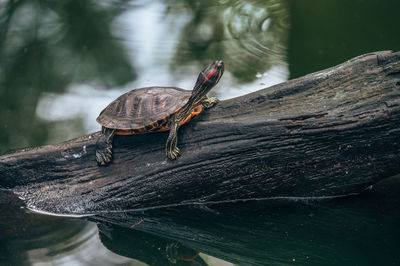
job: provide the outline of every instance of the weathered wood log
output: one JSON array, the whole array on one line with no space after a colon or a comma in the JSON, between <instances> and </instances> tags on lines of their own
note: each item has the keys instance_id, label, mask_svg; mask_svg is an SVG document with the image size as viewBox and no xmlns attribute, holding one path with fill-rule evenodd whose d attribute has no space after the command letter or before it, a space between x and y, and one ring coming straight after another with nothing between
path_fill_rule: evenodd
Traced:
<instances>
[{"instance_id":1,"label":"weathered wood log","mask_svg":"<svg viewBox=\"0 0 400 266\"><path fill-rule=\"evenodd\" d=\"M8 189L22 197L30 208L60 214L91 214L101 212L142 209L178 205L282 197L331 197L356 193L384 178L400 173L400 53L386 51L363 55L337 66L246 95L221 102L213 108L204 112L180 130L179 145L183 154L177 161L168 161L164 154L164 146L167 134L162 133L137 136L116 137L114 141L114 163L108 167L97 167L94 154L98 132L56 145L50 145L0 156L0 188Z\"/></svg>"}]
</instances>

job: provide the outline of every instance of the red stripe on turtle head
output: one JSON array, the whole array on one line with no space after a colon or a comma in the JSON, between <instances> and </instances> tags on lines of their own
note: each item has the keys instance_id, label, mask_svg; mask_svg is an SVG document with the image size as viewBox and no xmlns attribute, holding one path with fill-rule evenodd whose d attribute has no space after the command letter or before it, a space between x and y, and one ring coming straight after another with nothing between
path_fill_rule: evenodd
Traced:
<instances>
[{"instance_id":1,"label":"red stripe on turtle head","mask_svg":"<svg viewBox=\"0 0 400 266\"><path fill-rule=\"evenodd\" d=\"M214 75L217 70L218 69L214 69L211 73L206 76L202 84L202 85L206 82Z\"/></svg>"},{"instance_id":2,"label":"red stripe on turtle head","mask_svg":"<svg viewBox=\"0 0 400 266\"><path fill-rule=\"evenodd\" d=\"M213 76L217 70L216 68L206 77L206 81L207 80Z\"/></svg>"}]
</instances>

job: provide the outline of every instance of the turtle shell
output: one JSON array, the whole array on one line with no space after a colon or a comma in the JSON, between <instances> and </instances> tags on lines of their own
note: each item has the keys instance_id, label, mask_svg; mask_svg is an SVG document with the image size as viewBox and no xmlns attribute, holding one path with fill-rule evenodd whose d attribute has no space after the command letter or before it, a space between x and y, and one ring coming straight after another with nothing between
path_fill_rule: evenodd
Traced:
<instances>
[{"instance_id":1,"label":"turtle shell","mask_svg":"<svg viewBox=\"0 0 400 266\"><path fill-rule=\"evenodd\" d=\"M108 105L100 114L97 119L98 123L107 128L126 130L141 128L174 113L186 104L192 92L191 90L186 90L174 87L147 87L130 91L122 95Z\"/></svg>"}]
</instances>

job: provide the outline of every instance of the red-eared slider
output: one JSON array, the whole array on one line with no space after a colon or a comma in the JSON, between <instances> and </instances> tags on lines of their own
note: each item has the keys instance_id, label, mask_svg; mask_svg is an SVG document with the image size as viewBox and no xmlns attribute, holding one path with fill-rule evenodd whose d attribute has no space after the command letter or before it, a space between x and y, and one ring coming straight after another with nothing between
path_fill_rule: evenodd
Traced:
<instances>
[{"instance_id":1,"label":"red-eared slider","mask_svg":"<svg viewBox=\"0 0 400 266\"><path fill-rule=\"evenodd\" d=\"M205 108L210 108L219 101L215 97L207 98L206 95L217 83L220 79L224 71L224 63L221 61L215 61L214 63L206 67L199 75L196 83L192 91L173 87L151 87L136 89L122 95L111 103L102 111L96 121L102 125L101 135L97 141L96 158L99 165L106 165L112 161L112 144L114 135L122 135L145 134L156 132L170 131L166 144L166 156L173 161L181 153L177 146L178 136L178 130L180 126L188 122Z\"/></svg>"}]
</instances>

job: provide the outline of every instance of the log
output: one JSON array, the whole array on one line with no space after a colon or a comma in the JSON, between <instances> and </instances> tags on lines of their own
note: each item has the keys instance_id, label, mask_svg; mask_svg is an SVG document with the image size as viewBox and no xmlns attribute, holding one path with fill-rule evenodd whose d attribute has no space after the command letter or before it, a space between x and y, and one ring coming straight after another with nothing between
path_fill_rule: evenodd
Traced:
<instances>
[{"instance_id":1,"label":"log","mask_svg":"<svg viewBox=\"0 0 400 266\"><path fill-rule=\"evenodd\" d=\"M170 161L165 158L164 149L167 133L130 136L116 136L114 142L114 161L109 167L98 167L95 160L95 144L98 132L59 144L23 150L0 156L0 189L11 191L20 197L30 209L39 211L67 215L89 215L108 212L142 210L172 206L256 200L270 198L317 198L334 197L358 193L382 179L400 173L400 52L383 51L362 55L337 66L236 98L222 101L216 106L204 112L180 129L179 144L183 155L177 160Z\"/></svg>"}]
</instances>

